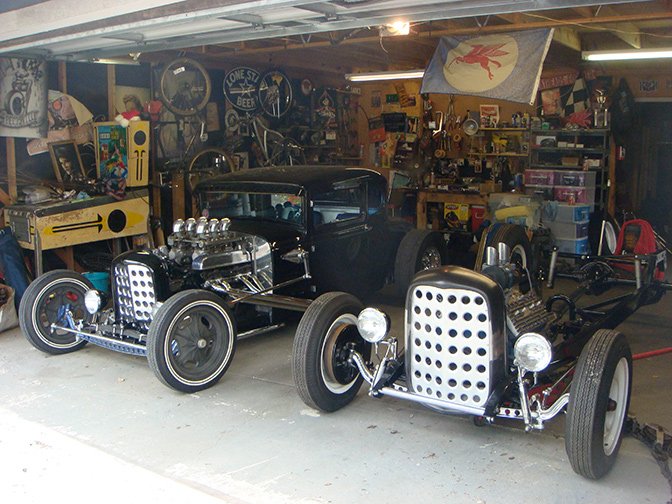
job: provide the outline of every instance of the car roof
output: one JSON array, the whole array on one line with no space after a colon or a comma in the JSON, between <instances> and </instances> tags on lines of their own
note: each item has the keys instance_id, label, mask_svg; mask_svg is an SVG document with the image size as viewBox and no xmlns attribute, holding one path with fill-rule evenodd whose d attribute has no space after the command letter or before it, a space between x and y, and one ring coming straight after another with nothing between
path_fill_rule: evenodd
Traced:
<instances>
[{"instance_id":1,"label":"car roof","mask_svg":"<svg viewBox=\"0 0 672 504\"><path fill-rule=\"evenodd\" d=\"M379 172L364 168L354 168L339 166L322 166L311 165L307 166L299 166L255 168L225 174L198 184L195 190L216 190L220 189L235 190L248 190L253 186L265 185L286 191L296 192L303 187L310 192L328 190L336 183L363 177L372 178L384 178Z\"/></svg>"}]
</instances>

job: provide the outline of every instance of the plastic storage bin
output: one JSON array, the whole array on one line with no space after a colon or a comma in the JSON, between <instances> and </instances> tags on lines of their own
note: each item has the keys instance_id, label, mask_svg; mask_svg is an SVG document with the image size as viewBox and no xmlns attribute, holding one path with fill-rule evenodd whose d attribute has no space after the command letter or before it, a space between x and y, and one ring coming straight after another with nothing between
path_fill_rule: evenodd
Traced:
<instances>
[{"instance_id":1,"label":"plastic storage bin","mask_svg":"<svg viewBox=\"0 0 672 504\"><path fill-rule=\"evenodd\" d=\"M525 185L525 194L528 195L539 196L543 199L550 200L554 198L554 186L550 185Z\"/></svg>"},{"instance_id":2,"label":"plastic storage bin","mask_svg":"<svg viewBox=\"0 0 672 504\"><path fill-rule=\"evenodd\" d=\"M575 239L560 239L556 238L556 245L558 248L559 252L571 253L580 254L585 254L589 253L589 249L588 236L583 238Z\"/></svg>"},{"instance_id":3,"label":"plastic storage bin","mask_svg":"<svg viewBox=\"0 0 672 504\"><path fill-rule=\"evenodd\" d=\"M535 169L530 169L524 171L524 181L526 185L540 186L550 186L554 184L555 176L553 170Z\"/></svg>"},{"instance_id":4,"label":"plastic storage bin","mask_svg":"<svg viewBox=\"0 0 672 504\"><path fill-rule=\"evenodd\" d=\"M544 225L551 230L556 239L576 239L588 237L589 229L589 221L587 220L582 222L568 222L556 221L544 222Z\"/></svg>"},{"instance_id":5,"label":"plastic storage bin","mask_svg":"<svg viewBox=\"0 0 672 504\"><path fill-rule=\"evenodd\" d=\"M557 185L554 189L554 196L557 201L593 205L595 200L595 188L564 186L558 187Z\"/></svg>"},{"instance_id":6,"label":"plastic storage bin","mask_svg":"<svg viewBox=\"0 0 672 504\"><path fill-rule=\"evenodd\" d=\"M557 212L554 222L582 222L589 219L591 209L590 205L571 205L560 203L558 205Z\"/></svg>"},{"instance_id":7,"label":"plastic storage bin","mask_svg":"<svg viewBox=\"0 0 672 504\"><path fill-rule=\"evenodd\" d=\"M554 186L571 186L593 188L596 186L596 172L592 171L579 171L559 170L554 172Z\"/></svg>"}]
</instances>

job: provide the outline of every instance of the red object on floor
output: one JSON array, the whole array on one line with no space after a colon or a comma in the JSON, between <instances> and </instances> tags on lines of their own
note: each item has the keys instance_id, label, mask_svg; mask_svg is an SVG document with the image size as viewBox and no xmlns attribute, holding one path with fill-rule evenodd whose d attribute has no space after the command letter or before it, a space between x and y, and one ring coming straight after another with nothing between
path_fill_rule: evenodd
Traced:
<instances>
[{"instance_id":1,"label":"red object on floor","mask_svg":"<svg viewBox=\"0 0 672 504\"><path fill-rule=\"evenodd\" d=\"M645 358L661 355L669 353L672 353L672 347L668 348L666 348L638 354L634 355L633 356L633 361Z\"/></svg>"}]
</instances>

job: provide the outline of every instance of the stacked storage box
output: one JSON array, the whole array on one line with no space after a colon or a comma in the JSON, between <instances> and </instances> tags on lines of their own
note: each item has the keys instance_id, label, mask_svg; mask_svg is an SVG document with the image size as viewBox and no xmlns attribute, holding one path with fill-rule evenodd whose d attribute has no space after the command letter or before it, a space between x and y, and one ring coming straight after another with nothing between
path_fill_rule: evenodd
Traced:
<instances>
[{"instance_id":1,"label":"stacked storage box","mask_svg":"<svg viewBox=\"0 0 672 504\"><path fill-rule=\"evenodd\" d=\"M556 240L556 244L560 252L564 252L580 254L588 253L590 251L588 242L590 207L589 205L571 205L564 203L559 203L555 220L544 220L544 226L551 230Z\"/></svg>"},{"instance_id":2,"label":"stacked storage box","mask_svg":"<svg viewBox=\"0 0 672 504\"><path fill-rule=\"evenodd\" d=\"M595 204L596 182L596 172L592 171L560 170L532 169L525 171L525 193L542 196L545 200L554 200L571 204L586 204L591 206Z\"/></svg>"},{"instance_id":3,"label":"stacked storage box","mask_svg":"<svg viewBox=\"0 0 672 504\"><path fill-rule=\"evenodd\" d=\"M555 220L544 219L544 225L552 231L556 239L556 243L560 251L580 254L589 252L588 238L590 213L594 209L596 188L596 171L533 169L525 171L525 190L527 194L535 194L543 196L547 200L554 200L559 202L557 214Z\"/></svg>"}]
</instances>

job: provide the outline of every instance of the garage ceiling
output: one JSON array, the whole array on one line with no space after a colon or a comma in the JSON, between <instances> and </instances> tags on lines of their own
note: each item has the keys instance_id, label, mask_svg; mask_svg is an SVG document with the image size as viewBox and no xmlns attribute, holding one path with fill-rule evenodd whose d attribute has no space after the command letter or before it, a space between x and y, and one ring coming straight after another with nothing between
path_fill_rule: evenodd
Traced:
<instances>
[{"instance_id":1,"label":"garage ceiling","mask_svg":"<svg viewBox=\"0 0 672 504\"><path fill-rule=\"evenodd\" d=\"M0 55L37 56L58 60L85 61L121 57L130 60L129 53L141 61L159 61L174 57L180 50L221 68L240 64L305 69L340 75L360 70L422 69L431 57L439 36L505 32L543 27L555 27L555 47L572 48L572 52L556 49L560 63L564 58L578 60L579 50L672 46L672 7L669 0L640 1L522 0L222 0L103 0L83 2L78 0L4 0L0 9ZM380 37L380 27L398 20L411 21L411 35L398 37Z\"/></svg>"}]
</instances>

